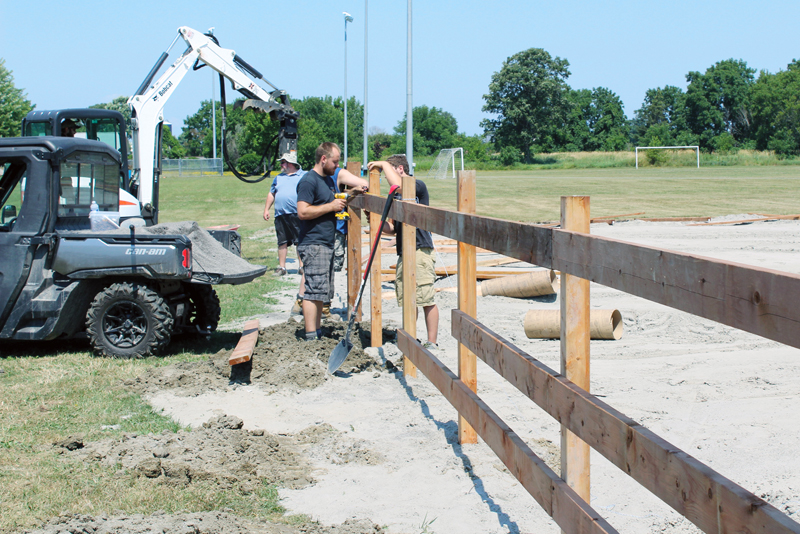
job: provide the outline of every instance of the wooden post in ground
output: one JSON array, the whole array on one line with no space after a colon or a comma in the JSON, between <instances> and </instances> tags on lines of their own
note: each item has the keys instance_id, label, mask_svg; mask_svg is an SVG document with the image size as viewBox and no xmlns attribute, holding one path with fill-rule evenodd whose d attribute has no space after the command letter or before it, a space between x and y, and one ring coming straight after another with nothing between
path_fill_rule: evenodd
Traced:
<instances>
[{"instance_id":1,"label":"wooden post in ground","mask_svg":"<svg viewBox=\"0 0 800 534\"><path fill-rule=\"evenodd\" d=\"M357 298L362 277L361 264L361 210L347 207L350 218L347 224L347 268L348 290L348 310L352 310ZM361 321L362 315L360 306L356 313L356 320Z\"/></svg>"},{"instance_id":2,"label":"wooden post in ground","mask_svg":"<svg viewBox=\"0 0 800 534\"><path fill-rule=\"evenodd\" d=\"M560 297L561 303L561 373L576 385L588 392L590 388L590 285L589 280L562 273ZM590 502L590 447L562 425L561 432L561 476L586 502ZM584 233L590 233L590 198L586 196L561 196L561 229Z\"/></svg>"},{"instance_id":3,"label":"wooden post in ground","mask_svg":"<svg viewBox=\"0 0 800 534\"><path fill-rule=\"evenodd\" d=\"M402 234L402 257L403 265L402 272L403 294L403 328L412 338L416 338L416 321L417 317L416 294L416 228L403 223ZM402 201L414 203L416 199L416 179L412 176L402 176ZM417 377L417 369L410 359L404 355L404 376Z\"/></svg>"},{"instance_id":4,"label":"wooden post in ground","mask_svg":"<svg viewBox=\"0 0 800 534\"><path fill-rule=\"evenodd\" d=\"M376 251L370 271L370 295L371 311L370 315L371 327L371 347L382 347L382 317L381 258L380 243L377 251ZM380 231L380 223L381 213L377 213L369 212L370 246L373 244ZM380 195L380 171L374 169L369 175L369 194Z\"/></svg>"},{"instance_id":5,"label":"wooden post in ground","mask_svg":"<svg viewBox=\"0 0 800 534\"><path fill-rule=\"evenodd\" d=\"M459 241L457 254L458 276L458 309L476 319L476 247ZM457 211L474 214L476 210L476 171L459 171L457 189ZM459 342L458 349L458 364L459 378L472 392L477 392L476 355ZM477 434L475 430L461 414L458 419L459 429L459 443L477 443Z\"/></svg>"},{"instance_id":6,"label":"wooden post in ground","mask_svg":"<svg viewBox=\"0 0 800 534\"><path fill-rule=\"evenodd\" d=\"M356 300L361 278L361 249L360 245L361 233L361 221L360 210L349 209L350 219L347 230L347 249L348 311L353 309ZM360 175L360 162L353 161L349 161L346 166L346 170L356 175ZM362 317L361 309L357 311L356 321L360 321ZM354 212L359 215L354 217Z\"/></svg>"}]
</instances>

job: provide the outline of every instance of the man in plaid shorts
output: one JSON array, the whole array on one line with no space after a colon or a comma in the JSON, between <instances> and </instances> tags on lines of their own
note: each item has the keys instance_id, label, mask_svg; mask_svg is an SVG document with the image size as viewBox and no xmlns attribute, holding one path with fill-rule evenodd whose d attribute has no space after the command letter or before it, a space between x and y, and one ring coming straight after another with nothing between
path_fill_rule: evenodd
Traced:
<instances>
[{"instance_id":1,"label":"man in plaid shorts","mask_svg":"<svg viewBox=\"0 0 800 534\"><path fill-rule=\"evenodd\" d=\"M304 267L305 287L302 309L305 322L305 334L307 340L318 339L321 334L321 323L323 303L331 301L334 293L333 280L333 267L336 219L334 214L346 208L346 200L334 198L335 184L332 178L339 164L340 158L340 149L335 143L325 142L316 149L315 166L302 177L297 186L297 206L298 216L301 222L297 253Z\"/></svg>"}]
</instances>

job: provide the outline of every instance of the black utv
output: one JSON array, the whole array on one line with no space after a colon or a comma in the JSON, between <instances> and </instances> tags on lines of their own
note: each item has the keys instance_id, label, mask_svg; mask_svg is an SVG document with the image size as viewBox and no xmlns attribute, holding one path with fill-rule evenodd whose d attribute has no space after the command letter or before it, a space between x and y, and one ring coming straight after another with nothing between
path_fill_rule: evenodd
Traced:
<instances>
[{"instance_id":1,"label":"black utv","mask_svg":"<svg viewBox=\"0 0 800 534\"><path fill-rule=\"evenodd\" d=\"M234 261L221 262L239 271L223 272L198 271L193 255L204 251L193 249L193 241L187 235L120 223L121 228L94 232L91 225L92 210L113 214L118 208L122 164L119 151L102 142L78 138L42 136L0 139L0 354L4 340L45 340L87 335L95 352L105 355L126 358L158 354L167 346L173 333L198 330L207 333L216 329L220 315L220 305L212 283L246 283L265 273L266 267L251 265L210 239L220 248L211 254L229 254ZM212 246L205 240L196 248Z\"/></svg>"}]
</instances>

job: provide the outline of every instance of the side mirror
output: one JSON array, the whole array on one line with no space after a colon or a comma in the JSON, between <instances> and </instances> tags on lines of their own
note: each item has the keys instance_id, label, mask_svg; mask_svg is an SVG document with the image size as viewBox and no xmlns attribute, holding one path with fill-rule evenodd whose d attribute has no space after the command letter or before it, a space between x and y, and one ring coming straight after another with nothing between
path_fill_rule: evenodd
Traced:
<instances>
[{"instance_id":1,"label":"side mirror","mask_svg":"<svg viewBox=\"0 0 800 534\"><path fill-rule=\"evenodd\" d=\"M16 206L12 205L8 205L3 207L2 212L2 216L1 220L2 224L5 224L7 220L10 220L17 217L17 211Z\"/></svg>"}]
</instances>

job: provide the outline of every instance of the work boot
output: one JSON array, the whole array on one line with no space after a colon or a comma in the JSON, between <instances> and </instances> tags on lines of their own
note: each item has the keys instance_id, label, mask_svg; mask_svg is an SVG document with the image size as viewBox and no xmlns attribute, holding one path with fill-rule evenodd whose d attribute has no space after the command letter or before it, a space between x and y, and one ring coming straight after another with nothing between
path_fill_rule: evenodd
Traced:
<instances>
[{"instance_id":1,"label":"work boot","mask_svg":"<svg viewBox=\"0 0 800 534\"><path fill-rule=\"evenodd\" d=\"M322 319L329 319L332 317L330 309L330 304L324 304L322 310L322 316L321 314Z\"/></svg>"},{"instance_id":2,"label":"work boot","mask_svg":"<svg viewBox=\"0 0 800 534\"><path fill-rule=\"evenodd\" d=\"M291 314L294 315L302 315L302 308L303 298L299 296L298 296L291 309Z\"/></svg>"}]
</instances>

